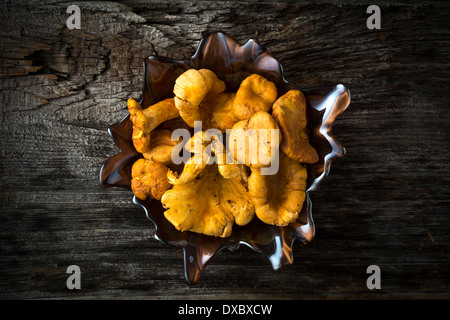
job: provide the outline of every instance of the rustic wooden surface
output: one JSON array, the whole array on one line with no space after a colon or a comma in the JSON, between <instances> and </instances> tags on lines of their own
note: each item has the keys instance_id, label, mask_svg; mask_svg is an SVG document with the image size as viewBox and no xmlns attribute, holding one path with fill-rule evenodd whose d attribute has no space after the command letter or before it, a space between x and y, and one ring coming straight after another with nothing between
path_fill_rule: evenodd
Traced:
<instances>
[{"instance_id":1,"label":"rustic wooden surface","mask_svg":"<svg viewBox=\"0 0 450 320\"><path fill-rule=\"evenodd\" d=\"M324 1L314 4L307 2L256 2L186 1L161 1L82 2L66 3L55 1L2 2L0 10L1 38L0 186L1 218L0 299L102 298L153 299L433 299L450 298L449 268L450 176L449 151L450 121L450 7L444 0L413 5L405 1L378 1L382 12L382 30L369 30L366 25L368 2ZM294 243L294 264L274 272L266 258L244 246L235 252L222 251L211 261L199 283L191 287L185 282L181 253L153 239L154 228L141 209L131 202L131 192L124 189L102 189L99 184L99 169L105 160L118 151L105 130L126 115L125 102L129 97L140 98L142 82L142 59L150 54L182 59L192 55L201 37L209 31L225 31L243 43L252 38L269 47L283 65L287 79L303 87L343 83L352 93L351 105L335 124L334 131L347 150L347 156L335 163L320 190L312 195L317 234L309 245ZM66 26L68 4L79 4L82 14L80 30L69 30ZM81 268L81 290L68 290L66 268L73 263ZM370 264L381 267L381 290L368 290L366 269Z\"/></svg>"}]
</instances>

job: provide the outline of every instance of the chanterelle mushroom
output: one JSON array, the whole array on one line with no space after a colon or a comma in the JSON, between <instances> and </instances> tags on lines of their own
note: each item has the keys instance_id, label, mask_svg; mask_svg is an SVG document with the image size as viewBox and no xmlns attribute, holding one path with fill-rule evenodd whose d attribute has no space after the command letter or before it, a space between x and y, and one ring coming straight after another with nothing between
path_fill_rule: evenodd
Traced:
<instances>
[{"instance_id":1,"label":"chanterelle mushroom","mask_svg":"<svg viewBox=\"0 0 450 320\"><path fill-rule=\"evenodd\" d=\"M132 138L133 144L136 150L141 153L146 152L150 149L150 125L145 115L142 110L142 108L138 102L134 99L130 98L127 103L128 108L130 115L130 119L133 124Z\"/></svg>"},{"instance_id":2,"label":"chanterelle mushroom","mask_svg":"<svg viewBox=\"0 0 450 320\"><path fill-rule=\"evenodd\" d=\"M224 130L231 127L238 120L231 111L235 95L234 93L224 92L226 87L224 82L217 78L213 71L206 69L189 69L179 76L176 80L173 92L176 95L174 99L176 108L178 109L181 117L190 127L194 127L194 121L202 121L202 125L204 129L215 128L220 130Z\"/></svg>"},{"instance_id":3,"label":"chanterelle mushroom","mask_svg":"<svg viewBox=\"0 0 450 320\"><path fill-rule=\"evenodd\" d=\"M178 109L175 106L173 98L165 99L143 110L141 106L137 101L132 98L127 101L127 105L130 115L130 119L133 124L132 140L134 146L138 152L143 153L150 151L150 139L151 141L150 133L159 125L164 122L178 117L179 115Z\"/></svg>"},{"instance_id":4,"label":"chanterelle mushroom","mask_svg":"<svg viewBox=\"0 0 450 320\"><path fill-rule=\"evenodd\" d=\"M262 175L259 169L252 169L252 173L248 179L248 185L249 193L254 204L256 215L265 223L280 226L285 226L297 219L304 203L306 186L307 172L305 167L297 161L291 159L281 152L280 155L280 163L278 172L274 175Z\"/></svg>"},{"instance_id":5,"label":"chanterelle mushroom","mask_svg":"<svg viewBox=\"0 0 450 320\"><path fill-rule=\"evenodd\" d=\"M195 133L193 137L186 143L185 148L189 151L195 154L207 152L205 158L210 162L214 161L218 166L219 172L226 178L235 178L242 175L242 165L238 164L223 144L221 140L225 137L220 132L214 131L211 133L207 131L200 131ZM206 151L207 148L211 148Z\"/></svg>"},{"instance_id":6,"label":"chanterelle mushroom","mask_svg":"<svg viewBox=\"0 0 450 320\"><path fill-rule=\"evenodd\" d=\"M236 94L236 96L233 102L233 114L240 120L248 119L254 114L259 111L264 111L269 112L274 102L277 98L277 89L274 83L273 83L262 76L257 74L252 74L243 80Z\"/></svg>"},{"instance_id":7,"label":"chanterelle mushroom","mask_svg":"<svg viewBox=\"0 0 450 320\"><path fill-rule=\"evenodd\" d=\"M167 220L171 222L177 230L184 231L190 231L216 237L229 237L232 231L233 223L240 225L245 225L251 221L254 216L254 206L246 189L240 182L240 177L232 179L226 179L219 172L216 165L208 165L197 177L197 178L186 183L174 185L173 188L165 192L161 199L161 203L166 210L164 214Z\"/></svg>"},{"instance_id":8,"label":"chanterelle mushroom","mask_svg":"<svg viewBox=\"0 0 450 320\"><path fill-rule=\"evenodd\" d=\"M185 163L181 173L180 174L177 172L169 169L167 173L167 178L169 182L174 185L184 184L193 180L209 165L210 158L202 153L198 153L193 156Z\"/></svg>"},{"instance_id":9,"label":"chanterelle mushroom","mask_svg":"<svg viewBox=\"0 0 450 320\"><path fill-rule=\"evenodd\" d=\"M132 165L132 173L131 188L136 197L142 200L146 200L149 196L159 200L160 200L162 196L171 186L167 179L167 174L168 168L162 163L144 159L139 159Z\"/></svg>"},{"instance_id":10,"label":"chanterelle mushroom","mask_svg":"<svg viewBox=\"0 0 450 320\"><path fill-rule=\"evenodd\" d=\"M218 169L222 176L228 179L233 178L241 177L242 173L242 169L227 152L221 140L216 139L217 136L206 131L199 131L185 143L185 149L194 154L185 164L181 174L173 171L169 170L167 175L168 179L171 184L180 184L189 182L195 178L205 169L207 165L211 165L214 161L218 165Z\"/></svg>"},{"instance_id":11,"label":"chanterelle mushroom","mask_svg":"<svg viewBox=\"0 0 450 320\"><path fill-rule=\"evenodd\" d=\"M310 144L306 127L307 123L306 112L306 101L302 92L298 90L291 90L276 100L273 106L272 116L275 118L281 130L283 137L280 148L288 157L303 163L313 163L317 162L319 158L317 152Z\"/></svg>"},{"instance_id":12,"label":"chanterelle mushroom","mask_svg":"<svg viewBox=\"0 0 450 320\"><path fill-rule=\"evenodd\" d=\"M150 148L147 152L143 153L144 158L148 160L152 160L163 164L168 165L172 163L172 151L177 144L178 144L180 139L177 141L172 140L172 131L168 130L154 130L150 135L151 139Z\"/></svg>"},{"instance_id":13,"label":"chanterelle mushroom","mask_svg":"<svg viewBox=\"0 0 450 320\"><path fill-rule=\"evenodd\" d=\"M263 111L259 111L249 118L236 123L233 127L229 137L229 146L231 155L236 159L238 163L243 164L254 168L269 167L278 155L279 144L282 140L282 135L276 122L268 112Z\"/></svg>"},{"instance_id":14,"label":"chanterelle mushroom","mask_svg":"<svg viewBox=\"0 0 450 320\"><path fill-rule=\"evenodd\" d=\"M209 123L207 123L205 129L214 128L223 131L232 128L233 125L240 120L234 115L233 110L233 102L235 98L236 94L231 92L224 92L216 96L212 97L205 102L206 106L210 113L209 120L208 118Z\"/></svg>"}]
</instances>

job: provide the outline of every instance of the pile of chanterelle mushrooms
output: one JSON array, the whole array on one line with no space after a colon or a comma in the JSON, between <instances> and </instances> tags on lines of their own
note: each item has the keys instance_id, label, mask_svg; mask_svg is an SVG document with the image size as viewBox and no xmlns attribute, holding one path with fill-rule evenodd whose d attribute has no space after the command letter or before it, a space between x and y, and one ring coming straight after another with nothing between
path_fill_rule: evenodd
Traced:
<instances>
[{"instance_id":1,"label":"pile of chanterelle mushrooms","mask_svg":"<svg viewBox=\"0 0 450 320\"><path fill-rule=\"evenodd\" d=\"M189 69L178 77L173 89L174 97L164 100L144 109L131 97L127 103L133 125L132 141L136 149L143 157L135 162L132 168L131 188L138 199L153 198L160 201L165 209L164 216L177 230L201 233L211 236L230 237L234 223L241 226L248 224L255 216L265 223L284 227L297 219L305 198L307 172L304 165L318 162L318 154L310 144L306 124L306 102L301 90L291 90L279 97L275 84L260 75L253 74L244 79L236 93L226 91L226 85L212 71L205 69ZM186 141L179 139L172 140L172 130L157 129L162 123L179 117L190 127L201 121L202 128ZM173 162L174 149L180 145L190 154L182 169L178 172L169 168ZM209 129L226 134L227 144ZM251 152L249 139L252 135L254 147L263 153ZM264 173L270 167L275 168L272 172ZM275 136L267 133L278 132Z\"/></svg>"}]
</instances>

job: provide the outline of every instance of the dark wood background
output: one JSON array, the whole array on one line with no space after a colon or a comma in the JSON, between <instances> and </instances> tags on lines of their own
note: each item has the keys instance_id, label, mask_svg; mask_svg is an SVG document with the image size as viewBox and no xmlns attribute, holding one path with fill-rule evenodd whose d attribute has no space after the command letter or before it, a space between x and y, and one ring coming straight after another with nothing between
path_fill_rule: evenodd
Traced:
<instances>
[{"instance_id":1,"label":"dark wood background","mask_svg":"<svg viewBox=\"0 0 450 320\"><path fill-rule=\"evenodd\" d=\"M69 30L66 25L68 1L3 1L0 10L1 38L0 119L1 173L0 299L17 299L116 299L446 299L450 298L449 268L450 176L449 153L450 121L450 10L448 2L377 1L382 13L381 31L366 28L367 8L372 2L330 0L317 2L199 1L163 1L76 2L81 9L81 30ZM182 59L192 56L202 36L211 31L225 31L243 43L252 38L269 47L284 67L286 79L302 87L319 86L342 83L352 92L352 104L334 125L334 133L347 149L347 155L332 165L331 173L317 192L312 194L317 234L309 245L294 243L294 264L274 272L265 257L244 246L235 252L223 251L211 261L199 282L192 287L185 282L181 253L154 240L154 228L141 209L131 202L132 192L124 189L102 189L99 184L99 170L104 161L118 151L107 133L108 127L126 115L126 101L129 97L140 98L142 82L142 59L150 54ZM68 290L66 268L73 263L81 268L81 290ZM381 290L369 290L366 286L368 265L378 265L381 269Z\"/></svg>"}]
</instances>

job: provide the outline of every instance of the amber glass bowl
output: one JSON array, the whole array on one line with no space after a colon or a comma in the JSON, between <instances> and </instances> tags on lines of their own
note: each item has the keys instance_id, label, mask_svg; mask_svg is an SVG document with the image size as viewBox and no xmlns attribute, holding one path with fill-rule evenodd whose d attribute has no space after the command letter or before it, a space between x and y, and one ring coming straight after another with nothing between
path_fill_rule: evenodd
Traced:
<instances>
[{"instance_id":1,"label":"amber glass bowl","mask_svg":"<svg viewBox=\"0 0 450 320\"><path fill-rule=\"evenodd\" d=\"M176 78L186 70L192 68L198 69L205 68L214 71L218 77L226 83L228 91L236 92L243 79L252 74L259 74L276 84L280 96L292 89L302 90L306 98L308 125L311 145L316 149L319 155L319 162L307 166L308 175L306 199L298 219L286 227L279 227L263 223L256 217L246 226L234 225L231 236L226 238L218 238L190 232L179 232L164 218L164 210L160 201L152 200L143 201L134 197L133 202L143 208L148 218L153 222L156 229L155 238L164 243L184 251L185 276L188 283L196 283L200 278L208 262L216 253L225 248L233 250L244 244L268 257L275 270L286 264L292 264L293 258L292 247L295 239L305 243L313 239L315 230L312 214L312 206L309 193L317 190L322 179L328 174L332 161L345 154L345 150L332 135L331 128L334 121L350 104L350 92L342 85L314 88L300 88L284 79L281 65L271 54L269 49L261 46L252 39L242 46L227 34L219 32L209 34L202 39L195 54L189 60L179 61L162 57L150 56L144 59L144 78L143 93L140 103L145 108L163 99L173 97L173 89ZM130 189L132 164L143 156L136 151L131 140L132 126L128 115L120 121L109 128L109 133L121 152L106 161L100 171L100 182L103 187L124 187ZM175 126L183 121L175 121L167 126Z\"/></svg>"}]
</instances>

